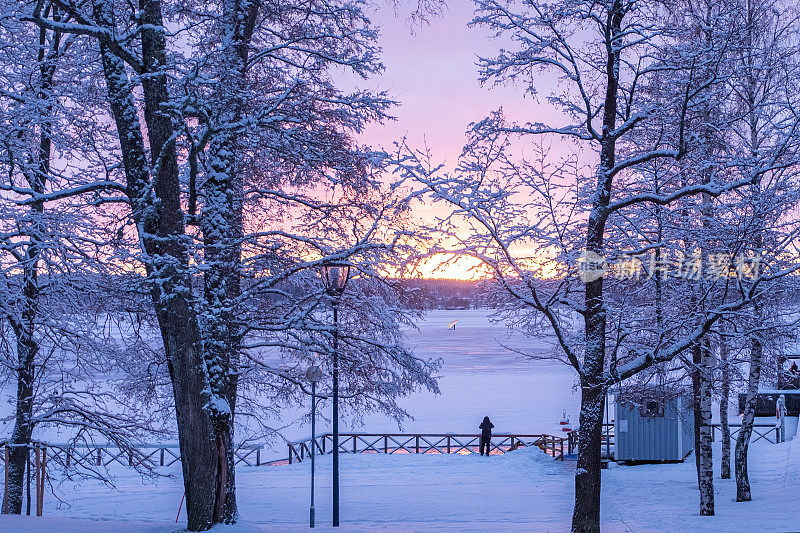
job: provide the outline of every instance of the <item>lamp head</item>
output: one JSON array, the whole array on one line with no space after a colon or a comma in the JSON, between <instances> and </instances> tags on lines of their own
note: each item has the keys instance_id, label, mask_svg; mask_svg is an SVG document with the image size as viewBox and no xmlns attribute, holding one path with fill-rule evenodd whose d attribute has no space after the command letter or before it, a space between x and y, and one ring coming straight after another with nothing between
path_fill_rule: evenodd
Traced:
<instances>
[{"instance_id":1,"label":"lamp head","mask_svg":"<svg viewBox=\"0 0 800 533\"><path fill-rule=\"evenodd\" d=\"M339 298L343 294L350 277L350 265L343 263L328 263L323 265L322 270L322 277L326 292L330 296L334 298Z\"/></svg>"},{"instance_id":2,"label":"lamp head","mask_svg":"<svg viewBox=\"0 0 800 533\"><path fill-rule=\"evenodd\" d=\"M305 374L307 380L312 383L316 383L320 382L324 378L324 374L321 368L316 365L311 365L307 370Z\"/></svg>"}]
</instances>

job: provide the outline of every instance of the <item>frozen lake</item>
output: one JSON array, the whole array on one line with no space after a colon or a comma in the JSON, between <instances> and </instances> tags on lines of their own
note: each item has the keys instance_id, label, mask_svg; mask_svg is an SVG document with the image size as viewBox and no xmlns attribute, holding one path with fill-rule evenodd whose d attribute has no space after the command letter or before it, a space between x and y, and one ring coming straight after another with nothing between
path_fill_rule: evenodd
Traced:
<instances>
[{"instance_id":1,"label":"frozen lake","mask_svg":"<svg viewBox=\"0 0 800 533\"><path fill-rule=\"evenodd\" d=\"M421 358L440 358L443 362L439 375L440 395L424 391L402 398L397 403L414 418L403 421L400 429L395 421L381 414L367 414L361 422L355 423L352 413L342 412L340 432L356 432L476 433L483 416L489 416L495 426L494 433L557 433L563 409L577 424L579 401L576 374L571 368L557 361L529 360L503 346L509 346L527 353L545 355L549 348L543 340L532 340L518 333L510 333L504 324L490 321L491 310L431 310L418 325L418 329L407 331L407 342ZM284 410L280 420L266 420L270 427L279 428L280 437L272 443L272 450L265 450L265 459L287 457L284 440L301 440L310 437L310 426L304 418L311 402L304 406ZM8 401L0 404L0 418L6 418L5 423L0 424L0 434L9 435L13 422L11 401L15 388L9 385L1 392ZM67 439L62 432L53 429L39 432L35 437L53 442L61 442ZM318 417L317 433L331 431L328 422ZM330 404L323 406L325 417L330 418ZM448 329L448 323L458 320L455 330Z\"/></svg>"},{"instance_id":2,"label":"frozen lake","mask_svg":"<svg viewBox=\"0 0 800 533\"><path fill-rule=\"evenodd\" d=\"M503 345L528 353L546 355L550 347L540 341L530 339L518 333L510 333L504 324L490 322L490 310L432 310L418 326L418 330L408 332L408 341L418 355L425 358L441 358L443 363L440 373L440 395L420 391L397 402L415 418L402 424L403 432L456 433L476 433L483 416L489 416L495 426L494 433L558 433L562 411L566 410L573 423L577 422L580 395L576 387L577 375L571 367L557 361L531 360L507 349ZM342 431L381 432L397 431L397 424L383 416L372 415L366 417L363 425L352 426L345 417ZM458 319L455 330L448 329L448 323Z\"/></svg>"}]
</instances>

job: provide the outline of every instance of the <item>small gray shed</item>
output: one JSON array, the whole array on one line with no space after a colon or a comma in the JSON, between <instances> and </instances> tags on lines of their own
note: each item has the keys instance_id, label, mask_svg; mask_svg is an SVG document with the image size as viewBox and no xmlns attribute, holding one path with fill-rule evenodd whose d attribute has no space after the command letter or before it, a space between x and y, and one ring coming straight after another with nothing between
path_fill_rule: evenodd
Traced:
<instances>
[{"instance_id":1,"label":"small gray shed","mask_svg":"<svg viewBox=\"0 0 800 533\"><path fill-rule=\"evenodd\" d=\"M650 398L646 395L634 402L621 399L615 402L614 433L614 460L619 461L683 461L692 450L694 445L694 418L689 395L684 395L665 399L654 394Z\"/></svg>"}]
</instances>

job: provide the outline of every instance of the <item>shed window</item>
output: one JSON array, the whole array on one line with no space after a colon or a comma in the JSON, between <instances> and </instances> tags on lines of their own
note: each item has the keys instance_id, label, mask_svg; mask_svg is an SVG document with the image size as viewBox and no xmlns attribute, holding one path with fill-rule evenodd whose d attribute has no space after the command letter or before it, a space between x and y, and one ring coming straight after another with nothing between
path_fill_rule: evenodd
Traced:
<instances>
[{"instance_id":1,"label":"shed window","mask_svg":"<svg viewBox=\"0 0 800 533\"><path fill-rule=\"evenodd\" d=\"M662 402L655 400L646 400L640 409L640 416L643 417L649 418L664 417L664 405Z\"/></svg>"}]
</instances>

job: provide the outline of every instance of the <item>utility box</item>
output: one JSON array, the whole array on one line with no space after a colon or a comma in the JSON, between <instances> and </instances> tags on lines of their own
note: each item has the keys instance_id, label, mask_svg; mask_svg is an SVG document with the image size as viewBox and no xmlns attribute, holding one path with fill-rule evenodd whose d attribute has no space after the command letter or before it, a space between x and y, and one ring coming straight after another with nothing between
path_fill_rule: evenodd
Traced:
<instances>
[{"instance_id":1,"label":"utility box","mask_svg":"<svg viewBox=\"0 0 800 533\"><path fill-rule=\"evenodd\" d=\"M660 397L655 393L649 397L645 395L635 401L619 399L615 402L614 437L614 459L619 462L630 461L683 461L692 450L694 445L694 417L690 397L686 395L669 398Z\"/></svg>"}]
</instances>

